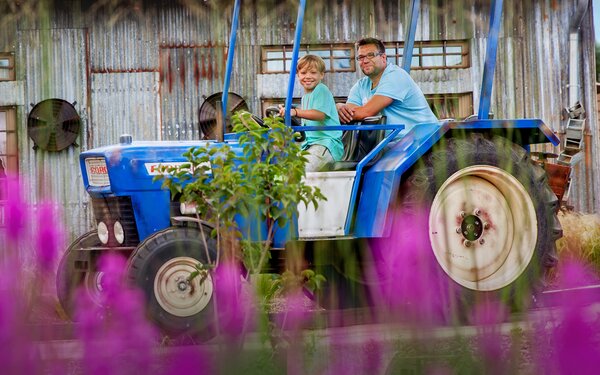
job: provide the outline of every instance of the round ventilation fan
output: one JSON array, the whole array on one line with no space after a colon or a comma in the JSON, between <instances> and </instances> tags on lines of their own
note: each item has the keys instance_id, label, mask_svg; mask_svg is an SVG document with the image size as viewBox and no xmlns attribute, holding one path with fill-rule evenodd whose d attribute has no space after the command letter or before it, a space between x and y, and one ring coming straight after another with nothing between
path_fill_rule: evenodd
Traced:
<instances>
[{"instance_id":1,"label":"round ventilation fan","mask_svg":"<svg viewBox=\"0 0 600 375\"><path fill-rule=\"evenodd\" d=\"M207 97L199 109L199 126L202 138L205 139L216 139L216 125L217 111L223 110L220 104L217 109L217 103L222 101L222 93L218 92ZM232 127L230 119L231 114L241 110L248 111L248 106L242 97L234 93L229 93L227 103L227 118L223 120L226 125L226 132L232 132Z\"/></svg>"},{"instance_id":2,"label":"round ventilation fan","mask_svg":"<svg viewBox=\"0 0 600 375\"><path fill-rule=\"evenodd\" d=\"M35 144L34 148L39 148L49 151L60 151L75 143L80 131L81 124L81 120L74 107L71 103L61 99L49 99L40 102L33 107L29 114L27 123L28 129L28 134Z\"/></svg>"}]
</instances>

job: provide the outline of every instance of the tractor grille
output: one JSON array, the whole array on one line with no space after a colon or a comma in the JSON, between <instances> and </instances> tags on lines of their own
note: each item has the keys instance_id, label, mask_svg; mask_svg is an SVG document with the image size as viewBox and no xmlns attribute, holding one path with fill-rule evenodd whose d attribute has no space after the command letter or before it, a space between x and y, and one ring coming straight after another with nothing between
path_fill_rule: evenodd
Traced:
<instances>
[{"instance_id":1,"label":"tractor grille","mask_svg":"<svg viewBox=\"0 0 600 375\"><path fill-rule=\"evenodd\" d=\"M135 218L130 197L109 197L105 198L92 198L93 213L97 223L101 221L105 223L109 230L109 240L107 246L137 246L139 242L139 238L136 225ZM125 238L123 244L118 244L114 236L113 230L114 224L118 220L124 228Z\"/></svg>"}]
</instances>

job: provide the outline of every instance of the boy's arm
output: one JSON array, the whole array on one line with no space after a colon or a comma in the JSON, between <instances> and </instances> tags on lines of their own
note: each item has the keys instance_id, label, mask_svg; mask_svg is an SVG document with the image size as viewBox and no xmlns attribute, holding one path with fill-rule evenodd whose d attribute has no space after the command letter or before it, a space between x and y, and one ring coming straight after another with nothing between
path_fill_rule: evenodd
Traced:
<instances>
[{"instance_id":1,"label":"boy's arm","mask_svg":"<svg viewBox=\"0 0 600 375\"><path fill-rule=\"evenodd\" d=\"M292 116L296 116L300 118L316 121L323 121L326 117L325 113L322 112L314 109L303 109L295 108L291 110L291 114Z\"/></svg>"}]
</instances>

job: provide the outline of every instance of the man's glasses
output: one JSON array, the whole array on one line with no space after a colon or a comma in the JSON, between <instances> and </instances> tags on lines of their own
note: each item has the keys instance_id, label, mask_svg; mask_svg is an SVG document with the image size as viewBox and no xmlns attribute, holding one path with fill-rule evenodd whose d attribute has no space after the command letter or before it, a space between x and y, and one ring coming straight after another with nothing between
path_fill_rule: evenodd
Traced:
<instances>
[{"instance_id":1,"label":"man's glasses","mask_svg":"<svg viewBox=\"0 0 600 375\"><path fill-rule=\"evenodd\" d=\"M356 61L360 62L361 61L365 59L371 60L375 58L377 56L383 55L384 54L380 52L374 53L376 52L371 52L364 55L360 55L356 57Z\"/></svg>"}]
</instances>

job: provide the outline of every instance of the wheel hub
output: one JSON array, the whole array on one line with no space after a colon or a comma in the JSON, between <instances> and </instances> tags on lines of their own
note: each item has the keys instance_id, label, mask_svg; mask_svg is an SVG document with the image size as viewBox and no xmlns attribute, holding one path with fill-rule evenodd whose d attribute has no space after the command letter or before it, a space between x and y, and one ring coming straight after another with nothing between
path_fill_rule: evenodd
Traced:
<instances>
[{"instance_id":1,"label":"wheel hub","mask_svg":"<svg viewBox=\"0 0 600 375\"><path fill-rule=\"evenodd\" d=\"M461 224L461 232L464 238L469 241L476 241L482 236L484 229L482 220L478 217L474 215L469 215L464 218Z\"/></svg>"},{"instance_id":2,"label":"wheel hub","mask_svg":"<svg viewBox=\"0 0 600 375\"><path fill-rule=\"evenodd\" d=\"M211 300L213 292L213 282L210 274L200 274L190 280L190 275L197 270L196 266L200 261L189 257L177 257L168 261L161 266L156 275L154 282L154 293L157 301L164 310L173 315L181 317L186 317L194 315L203 310Z\"/></svg>"}]
</instances>

